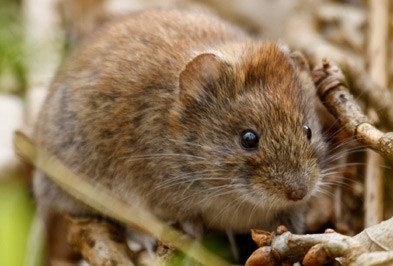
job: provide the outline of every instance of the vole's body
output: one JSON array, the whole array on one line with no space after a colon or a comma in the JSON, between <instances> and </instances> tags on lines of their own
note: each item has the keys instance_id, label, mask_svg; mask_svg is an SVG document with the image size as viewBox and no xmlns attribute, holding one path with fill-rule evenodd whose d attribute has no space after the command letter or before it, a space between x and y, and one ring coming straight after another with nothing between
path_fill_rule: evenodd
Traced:
<instances>
[{"instance_id":1,"label":"vole's body","mask_svg":"<svg viewBox=\"0 0 393 266\"><path fill-rule=\"evenodd\" d=\"M283 222L299 230L300 210L315 189L318 181L321 140L318 121L314 109L313 86L306 69L293 54L275 44L252 40L240 30L213 17L199 13L170 10L152 10L133 14L108 25L93 34L73 53L53 82L39 117L35 132L36 141L63 161L76 172L88 177L90 181L110 189L114 196L130 204L140 204L163 220L181 223L201 221L207 228L243 232L254 227L271 228ZM89 209L69 198L39 172L35 176L35 191L40 204L44 207L77 214L90 213ZM259 147L252 151L245 150L240 143L240 133L250 128L260 135ZM310 143L303 131L305 123L314 131Z\"/></svg>"}]
</instances>

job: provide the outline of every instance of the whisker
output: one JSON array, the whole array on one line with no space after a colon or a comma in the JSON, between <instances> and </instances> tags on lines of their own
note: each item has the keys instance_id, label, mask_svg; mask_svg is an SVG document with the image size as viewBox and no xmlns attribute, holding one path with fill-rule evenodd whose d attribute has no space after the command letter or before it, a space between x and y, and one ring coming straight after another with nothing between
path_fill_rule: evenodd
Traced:
<instances>
[{"instance_id":1,"label":"whisker","mask_svg":"<svg viewBox=\"0 0 393 266\"><path fill-rule=\"evenodd\" d=\"M127 161L139 160L149 158L154 158L169 157L173 156L174 157L188 157L201 160L206 160L206 158L189 154L183 153L177 153L179 154L173 153L174 154L168 153L166 154L164 153L160 154L150 154L137 156L123 157L119 158L122 159L127 159Z\"/></svg>"},{"instance_id":2,"label":"whisker","mask_svg":"<svg viewBox=\"0 0 393 266\"><path fill-rule=\"evenodd\" d=\"M233 150L229 147L225 147L222 143L218 143L215 145L200 144L191 142L178 140L172 139L166 139L170 142L182 145L183 146L189 146L193 147L200 148L207 152L211 155L222 156L226 156L231 155L229 151ZM217 149L216 146L218 146L222 149ZM223 149L221 148L225 148L225 152L221 150ZM223 131L221 132L225 133L227 132Z\"/></svg>"},{"instance_id":3,"label":"whisker","mask_svg":"<svg viewBox=\"0 0 393 266\"><path fill-rule=\"evenodd\" d=\"M350 144L356 143L357 145L355 146L361 146L364 144L361 144L357 141L359 140L354 138L350 138L340 142L339 144L334 146L330 151L332 151L333 152Z\"/></svg>"},{"instance_id":4,"label":"whisker","mask_svg":"<svg viewBox=\"0 0 393 266\"><path fill-rule=\"evenodd\" d=\"M224 208L212 219L212 223L216 222L215 221L223 218L223 216L228 209L233 208L237 206L236 210L232 213L236 214L239 209L239 208L245 201L247 199L243 196L247 194L243 194L243 193L239 195L241 199L242 198L244 198L240 201L236 201L236 205L233 205L233 202L228 202Z\"/></svg>"},{"instance_id":5,"label":"whisker","mask_svg":"<svg viewBox=\"0 0 393 266\"><path fill-rule=\"evenodd\" d=\"M315 196L319 195L317 194L322 194L326 196L331 199L334 199L335 197L334 193L331 192L321 188L318 188L317 192Z\"/></svg>"},{"instance_id":6,"label":"whisker","mask_svg":"<svg viewBox=\"0 0 393 266\"><path fill-rule=\"evenodd\" d=\"M352 185L344 182L335 182L327 181L320 184L321 188L322 186L331 187L340 187L345 188L351 190L353 189ZM351 182L354 183L361 183L359 182Z\"/></svg>"},{"instance_id":7,"label":"whisker","mask_svg":"<svg viewBox=\"0 0 393 266\"><path fill-rule=\"evenodd\" d=\"M343 157L346 156L359 152L367 150L363 147L357 147L355 148L349 149L341 151L337 153L332 154L327 156L323 162L326 163L330 163Z\"/></svg>"},{"instance_id":8,"label":"whisker","mask_svg":"<svg viewBox=\"0 0 393 266\"><path fill-rule=\"evenodd\" d=\"M350 166L361 166L365 165L365 163L355 162L353 163L345 163L337 165L327 168L321 170L321 174L324 174L329 172L329 171L342 169Z\"/></svg>"},{"instance_id":9,"label":"whisker","mask_svg":"<svg viewBox=\"0 0 393 266\"><path fill-rule=\"evenodd\" d=\"M232 182L236 181L234 179L226 178L209 178L201 176L199 177L187 177L192 175L194 173L189 173L188 176L184 176L180 178L178 177L174 177L160 184L159 186L155 187L155 190L164 189L178 185L180 186L184 184L186 184L190 182L193 183L199 181L205 181L203 182L210 181L228 181ZM228 185L231 183L227 184Z\"/></svg>"}]
</instances>

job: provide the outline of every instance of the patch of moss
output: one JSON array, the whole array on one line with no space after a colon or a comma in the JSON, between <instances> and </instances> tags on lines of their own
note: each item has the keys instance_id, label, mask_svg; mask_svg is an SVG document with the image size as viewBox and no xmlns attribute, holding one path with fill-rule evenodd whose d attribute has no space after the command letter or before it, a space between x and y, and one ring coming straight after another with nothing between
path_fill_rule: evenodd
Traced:
<instances>
[{"instance_id":1,"label":"patch of moss","mask_svg":"<svg viewBox=\"0 0 393 266\"><path fill-rule=\"evenodd\" d=\"M26 87L26 69L24 63L23 38L22 18L20 2L13 0L0 0L0 92L5 92L23 94Z\"/></svg>"},{"instance_id":2,"label":"patch of moss","mask_svg":"<svg viewBox=\"0 0 393 266\"><path fill-rule=\"evenodd\" d=\"M14 266L23 265L25 258L28 234L32 220L34 211L34 207L33 200L25 184L21 182L11 181L2 181L0 184L0 265L5 266Z\"/></svg>"}]
</instances>

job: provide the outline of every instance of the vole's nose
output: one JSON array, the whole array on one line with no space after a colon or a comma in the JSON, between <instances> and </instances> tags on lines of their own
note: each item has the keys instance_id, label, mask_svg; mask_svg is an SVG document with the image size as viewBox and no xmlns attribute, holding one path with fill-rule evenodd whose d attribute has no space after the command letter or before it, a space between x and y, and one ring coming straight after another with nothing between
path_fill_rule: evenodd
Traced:
<instances>
[{"instance_id":1,"label":"vole's nose","mask_svg":"<svg viewBox=\"0 0 393 266\"><path fill-rule=\"evenodd\" d=\"M286 195L289 200L297 201L302 199L306 196L307 192L307 188L304 186L300 186L298 187L288 188L286 191Z\"/></svg>"}]
</instances>

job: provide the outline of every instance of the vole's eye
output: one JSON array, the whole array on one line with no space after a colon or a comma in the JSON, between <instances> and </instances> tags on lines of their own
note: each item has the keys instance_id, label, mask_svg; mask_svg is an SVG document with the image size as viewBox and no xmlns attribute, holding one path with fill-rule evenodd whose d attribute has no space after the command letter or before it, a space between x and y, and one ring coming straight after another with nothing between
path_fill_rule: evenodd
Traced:
<instances>
[{"instance_id":1,"label":"vole's eye","mask_svg":"<svg viewBox=\"0 0 393 266\"><path fill-rule=\"evenodd\" d=\"M244 149L249 150L253 150L257 148L259 140L259 137L257 133L252 130L244 130L241 134L241 144Z\"/></svg>"},{"instance_id":2,"label":"vole's eye","mask_svg":"<svg viewBox=\"0 0 393 266\"><path fill-rule=\"evenodd\" d=\"M311 127L309 127L306 125L304 125L303 128L304 132L306 135L308 140L311 140L312 136L312 132L310 128Z\"/></svg>"}]
</instances>

